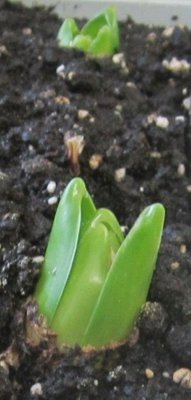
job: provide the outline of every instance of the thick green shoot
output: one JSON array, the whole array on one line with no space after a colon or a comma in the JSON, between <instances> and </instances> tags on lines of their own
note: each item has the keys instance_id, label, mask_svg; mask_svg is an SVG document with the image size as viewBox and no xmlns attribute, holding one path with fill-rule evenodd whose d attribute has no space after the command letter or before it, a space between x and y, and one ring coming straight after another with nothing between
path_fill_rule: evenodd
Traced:
<instances>
[{"instance_id":1,"label":"thick green shoot","mask_svg":"<svg viewBox=\"0 0 191 400\"><path fill-rule=\"evenodd\" d=\"M41 276L36 289L35 296L39 306L39 312L46 316L49 326L57 335L57 345L70 345L91 346L99 348L123 341L128 337L146 300L156 262L162 234L164 219L164 208L160 203L152 204L142 212L125 239L119 224L113 213L106 209L96 209L84 183L81 178L74 178L66 188L57 210L48 244Z\"/></svg>"},{"instance_id":2,"label":"thick green shoot","mask_svg":"<svg viewBox=\"0 0 191 400\"><path fill-rule=\"evenodd\" d=\"M78 28L77 24L74 19L70 18L65 19L60 28L58 32L57 39L60 47L71 47L79 49L91 55L98 57L111 56L118 49L119 45L119 32L116 11L115 7L108 7L105 11L99 14L86 23L81 30Z\"/></svg>"}]
</instances>

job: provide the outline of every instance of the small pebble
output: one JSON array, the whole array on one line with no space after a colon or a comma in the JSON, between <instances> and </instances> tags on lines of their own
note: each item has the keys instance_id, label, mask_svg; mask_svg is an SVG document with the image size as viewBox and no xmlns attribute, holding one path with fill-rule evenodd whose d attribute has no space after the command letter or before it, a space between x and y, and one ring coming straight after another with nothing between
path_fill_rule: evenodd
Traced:
<instances>
[{"instance_id":1,"label":"small pebble","mask_svg":"<svg viewBox=\"0 0 191 400\"><path fill-rule=\"evenodd\" d=\"M180 267L180 263L177 261L173 262L172 262L170 266L172 270L176 270Z\"/></svg>"},{"instance_id":2,"label":"small pebble","mask_svg":"<svg viewBox=\"0 0 191 400\"><path fill-rule=\"evenodd\" d=\"M136 89L136 84L133 82L130 81L126 83L126 85L129 89L130 88Z\"/></svg>"},{"instance_id":3,"label":"small pebble","mask_svg":"<svg viewBox=\"0 0 191 400\"><path fill-rule=\"evenodd\" d=\"M56 182L54 181L50 181L47 186L47 192L50 194L54 193L56 188Z\"/></svg>"},{"instance_id":4,"label":"small pebble","mask_svg":"<svg viewBox=\"0 0 191 400\"><path fill-rule=\"evenodd\" d=\"M191 192L191 185L188 185L186 188L186 189L190 194Z\"/></svg>"},{"instance_id":5,"label":"small pebble","mask_svg":"<svg viewBox=\"0 0 191 400\"><path fill-rule=\"evenodd\" d=\"M173 382L178 383L183 387L187 389L191 389L191 370L187 368L181 368L177 370L176 370L173 375Z\"/></svg>"},{"instance_id":6,"label":"small pebble","mask_svg":"<svg viewBox=\"0 0 191 400\"><path fill-rule=\"evenodd\" d=\"M9 54L7 49L5 45L0 45L0 55L5 54L3 55L8 55Z\"/></svg>"},{"instance_id":7,"label":"small pebble","mask_svg":"<svg viewBox=\"0 0 191 400\"><path fill-rule=\"evenodd\" d=\"M121 104L117 104L115 108L117 110L115 111L122 112L123 108Z\"/></svg>"},{"instance_id":8,"label":"small pebble","mask_svg":"<svg viewBox=\"0 0 191 400\"><path fill-rule=\"evenodd\" d=\"M43 394L42 385L39 383L35 383L35 384L31 386L30 391L31 395L34 396L42 396Z\"/></svg>"},{"instance_id":9,"label":"small pebble","mask_svg":"<svg viewBox=\"0 0 191 400\"><path fill-rule=\"evenodd\" d=\"M162 129L167 129L169 125L169 121L168 118L162 116L158 116L156 119L155 124L156 122L156 126Z\"/></svg>"},{"instance_id":10,"label":"small pebble","mask_svg":"<svg viewBox=\"0 0 191 400\"><path fill-rule=\"evenodd\" d=\"M55 99L54 99L57 104L64 105L69 105L70 103L70 99L67 97L63 96L59 95L61 96L56 96Z\"/></svg>"},{"instance_id":11,"label":"small pebble","mask_svg":"<svg viewBox=\"0 0 191 400\"><path fill-rule=\"evenodd\" d=\"M114 173L114 177L115 181L119 183L123 181L125 179L126 175L126 169L124 168L118 168L120 169L116 169Z\"/></svg>"},{"instance_id":12,"label":"small pebble","mask_svg":"<svg viewBox=\"0 0 191 400\"><path fill-rule=\"evenodd\" d=\"M112 58L113 63L118 64L119 64L125 73L129 73L129 70L126 64L125 58L123 53L119 53L115 54Z\"/></svg>"},{"instance_id":13,"label":"small pebble","mask_svg":"<svg viewBox=\"0 0 191 400\"><path fill-rule=\"evenodd\" d=\"M154 112L150 114L147 116L147 119L146 124L150 125L151 124L155 122L156 122L157 118L157 116L156 112Z\"/></svg>"},{"instance_id":14,"label":"small pebble","mask_svg":"<svg viewBox=\"0 0 191 400\"><path fill-rule=\"evenodd\" d=\"M24 28L22 30L22 34L27 36L31 36L32 34L32 29L29 27Z\"/></svg>"},{"instance_id":15,"label":"small pebble","mask_svg":"<svg viewBox=\"0 0 191 400\"><path fill-rule=\"evenodd\" d=\"M48 199L48 204L51 205L55 205L56 204L58 200L57 196L53 196Z\"/></svg>"},{"instance_id":16,"label":"small pebble","mask_svg":"<svg viewBox=\"0 0 191 400\"><path fill-rule=\"evenodd\" d=\"M177 168L177 172L178 176L182 177L183 176L185 175L185 170L186 172L185 165L182 163L180 163Z\"/></svg>"},{"instance_id":17,"label":"small pebble","mask_svg":"<svg viewBox=\"0 0 191 400\"><path fill-rule=\"evenodd\" d=\"M103 161L103 156L100 154L94 154L90 157L89 161L89 165L92 170L94 170L98 169L101 165Z\"/></svg>"},{"instance_id":18,"label":"small pebble","mask_svg":"<svg viewBox=\"0 0 191 400\"><path fill-rule=\"evenodd\" d=\"M125 61L124 54L125 53L117 53L113 55L112 60L115 64L120 64Z\"/></svg>"},{"instance_id":19,"label":"small pebble","mask_svg":"<svg viewBox=\"0 0 191 400\"><path fill-rule=\"evenodd\" d=\"M152 151L154 152L150 152L150 157L156 159L160 159L161 157L161 153L157 151Z\"/></svg>"},{"instance_id":20,"label":"small pebble","mask_svg":"<svg viewBox=\"0 0 191 400\"><path fill-rule=\"evenodd\" d=\"M187 248L185 244L181 244L180 249L181 254L185 254L187 252Z\"/></svg>"},{"instance_id":21,"label":"small pebble","mask_svg":"<svg viewBox=\"0 0 191 400\"><path fill-rule=\"evenodd\" d=\"M88 110L81 109L79 110L78 111L78 119L83 120L89 117L90 115Z\"/></svg>"},{"instance_id":22,"label":"small pebble","mask_svg":"<svg viewBox=\"0 0 191 400\"><path fill-rule=\"evenodd\" d=\"M185 60L186 59L179 60L175 57L173 57L170 61L166 60L166 59L162 61L162 65L168 70L176 74L178 73L185 72L189 72L190 70L190 63Z\"/></svg>"},{"instance_id":23,"label":"small pebble","mask_svg":"<svg viewBox=\"0 0 191 400\"><path fill-rule=\"evenodd\" d=\"M173 26L168 26L170 27L166 27L162 33L162 36L166 38L167 38L171 37L174 31L175 27Z\"/></svg>"},{"instance_id":24,"label":"small pebble","mask_svg":"<svg viewBox=\"0 0 191 400\"><path fill-rule=\"evenodd\" d=\"M154 373L152 369L148 368L146 368L145 371L145 375L147 379L152 379L154 377Z\"/></svg>"},{"instance_id":25,"label":"small pebble","mask_svg":"<svg viewBox=\"0 0 191 400\"><path fill-rule=\"evenodd\" d=\"M147 36L146 41L150 43L154 43L155 42L157 38L157 34L154 32L150 32Z\"/></svg>"},{"instance_id":26,"label":"small pebble","mask_svg":"<svg viewBox=\"0 0 191 400\"><path fill-rule=\"evenodd\" d=\"M76 76L76 72L74 71L70 71L67 76L70 81Z\"/></svg>"}]
</instances>

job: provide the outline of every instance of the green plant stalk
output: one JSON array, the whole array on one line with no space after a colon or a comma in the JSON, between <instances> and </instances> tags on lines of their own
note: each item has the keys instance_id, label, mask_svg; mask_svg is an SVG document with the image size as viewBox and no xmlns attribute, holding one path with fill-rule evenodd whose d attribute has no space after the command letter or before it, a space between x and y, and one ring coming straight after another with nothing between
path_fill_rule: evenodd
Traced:
<instances>
[{"instance_id":1,"label":"green plant stalk","mask_svg":"<svg viewBox=\"0 0 191 400\"><path fill-rule=\"evenodd\" d=\"M70 18L65 19L58 32L57 39L60 47L72 47L77 48L94 56L99 57L108 56L113 54L115 50L119 48L119 32L116 14L116 11L114 7L108 7L105 11L99 14L86 23L80 31L74 19Z\"/></svg>"},{"instance_id":2,"label":"green plant stalk","mask_svg":"<svg viewBox=\"0 0 191 400\"><path fill-rule=\"evenodd\" d=\"M48 245L41 277L38 283L35 296L39 305L40 312L46 316L50 327L57 333L57 344L75 345L100 347L124 340L130 333L142 306L145 302L154 269L162 233L164 218L164 207L160 204L154 204L148 207L143 211L128 235L124 238L119 225L113 213L105 209L96 210L91 198L86 189L84 182L79 178L74 178L66 189L58 207Z\"/></svg>"}]
</instances>

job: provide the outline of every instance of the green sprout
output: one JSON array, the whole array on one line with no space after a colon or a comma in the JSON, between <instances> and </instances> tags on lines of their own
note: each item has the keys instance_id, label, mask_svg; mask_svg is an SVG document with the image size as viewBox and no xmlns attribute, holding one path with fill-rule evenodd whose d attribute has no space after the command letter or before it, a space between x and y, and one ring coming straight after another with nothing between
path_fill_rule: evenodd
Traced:
<instances>
[{"instance_id":1,"label":"green sprout","mask_svg":"<svg viewBox=\"0 0 191 400\"><path fill-rule=\"evenodd\" d=\"M97 210L81 178L74 178L66 188L58 206L47 248L41 276L37 285L35 296L41 313L46 316L49 327L57 334L57 345L69 345L92 346L98 348L118 343L126 339L133 329L136 320L145 302L151 281L161 240L165 211L161 203L155 203L144 209L125 239L120 226L115 216L110 210L102 208Z\"/></svg>"},{"instance_id":2,"label":"green sprout","mask_svg":"<svg viewBox=\"0 0 191 400\"><path fill-rule=\"evenodd\" d=\"M57 39L60 47L71 47L79 49L94 56L100 57L112 55L119 46L119 35L116 11L115 7L109 7L103 12L99 14L85 24L80 31L74 19L70 18L65 19L60 28L58 32Z\"/></svg>"}]
</instances>

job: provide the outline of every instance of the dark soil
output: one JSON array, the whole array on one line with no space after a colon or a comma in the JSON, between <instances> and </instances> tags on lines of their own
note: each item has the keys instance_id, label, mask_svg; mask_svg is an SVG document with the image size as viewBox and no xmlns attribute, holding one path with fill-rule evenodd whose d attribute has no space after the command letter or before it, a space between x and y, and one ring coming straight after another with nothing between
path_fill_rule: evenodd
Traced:
<instances>
[{"instance_id":1,"label":"dark soil","mask_svg":"<svg viewBox=\"0 0 191 400\"><path fill-rule=\"evenodd\" d=\"M164 28L155 29L136 24L130 20L120 25L121 45L119 52L123 53L129 72L123 65L114 63L111 58L102 60L89 59L79 51L58 49L55 39L60 23L57 17L42 9L30 10L1 1L0 10L0 224L0 373L0 400L17 400L41 399L50 400L127 399L136 400L191 399L191 390L173 382L173 373L181 367L191 368L191 155L191 122L189 116L189 99L186 109L182 102L191 95L191 71L175 73L166 69L162 63L165 58L169 61L174 57L191 62L191 32L185 28L176 27L169 37L163 35ZM45 342L38 346L33 345L25 338L24 305L28 297L33 294L41 265L38 257L44 254L56 205L54 196L59 196L72 177L71 166L68 161L64 137L67 132L84 135L86 144L80 160L81 174L94 198L97 206L104 206L114 211L123 226L130 227L142 209L153 202L160 201L165 205L167 212L166 223L160 255L149 296L150 306L139 321L139 341L131 347L126 344L117 349L90 355L83 354L80 349L52 353ZM89 160L96 152L104 158L97 170L90 167ZM157 126L157 116L167 117L169 124L166 128ZM125 175L122 180L116 178L116 169L125 168ZM54 194L49 193L47 186L50 181L57 183ZM80 109L87 110L90 114L81 120L78 113ZM153 378L149 380L145 373L147 367L154 372ZM65 67L63 77L55 71L63 63Z\"/></svg>"}]
</instances>

